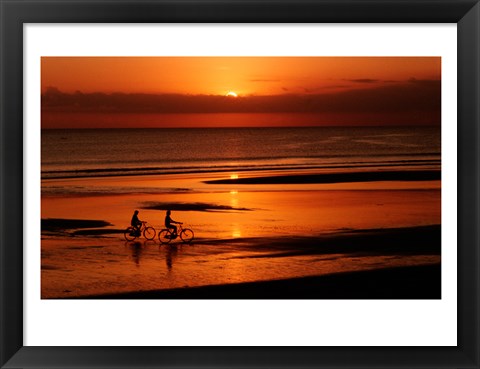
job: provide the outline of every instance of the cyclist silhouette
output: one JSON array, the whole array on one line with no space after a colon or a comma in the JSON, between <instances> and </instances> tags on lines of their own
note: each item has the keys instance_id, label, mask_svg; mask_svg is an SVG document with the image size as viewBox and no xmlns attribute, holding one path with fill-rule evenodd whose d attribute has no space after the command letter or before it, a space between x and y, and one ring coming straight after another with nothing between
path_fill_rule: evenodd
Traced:
<instances>
[{"instance_id":1,"label":"cyclist silhouette","mask_svg":"<svg viewBox=\"0 0 480 369\"><path fill-rule=\"evenodd\" d=\"M171 212L172 211L168 210L167 211L165 219L165 225L168 229L172 229L173 231L173 235L176 236L177 234L177 227L173 224L183 224L180 222L174 221L170 216Z\"/></svg>"},{"instance_id":2,"label":"cyclist silhouette","mask_svg":"<svg viewBox=\"0 0 480 369\"><path fill-rule=\"evenodd\" d=\"M135 228L136 233L140 234L140 229L142 225L142 222L138 217L139 210L135 210L131 220L131 226Z\"/></svg>"}]
</instances>

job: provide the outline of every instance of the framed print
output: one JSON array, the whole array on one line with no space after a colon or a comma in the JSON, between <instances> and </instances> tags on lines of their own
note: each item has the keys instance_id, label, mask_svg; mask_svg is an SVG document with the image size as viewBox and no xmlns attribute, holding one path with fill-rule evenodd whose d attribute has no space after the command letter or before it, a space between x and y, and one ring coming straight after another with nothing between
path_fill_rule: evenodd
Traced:
<instances>
[{"instance_id":1,"label":"framed print","mask_svg":"<svg viewBox=\"0 0 480 369\"><path fill-rule=\"evenodd\" d=\"M34 367L427 367L478 368L478 285L479 5L477 1L381 2L279 1L238 2L98 1L25 2L2 0L1 79L1 251L1 368Z\"/></svg>"}]
</instances>

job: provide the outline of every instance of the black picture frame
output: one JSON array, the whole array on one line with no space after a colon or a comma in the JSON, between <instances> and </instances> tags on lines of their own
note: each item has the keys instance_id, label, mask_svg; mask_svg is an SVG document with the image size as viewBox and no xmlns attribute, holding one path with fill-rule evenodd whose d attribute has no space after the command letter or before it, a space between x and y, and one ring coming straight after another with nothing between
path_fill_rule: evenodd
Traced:
<instances>
[{"instance_id":1,"label":"black picture frame","mask_svg":"<svg viewBox=\"0 0 480 369\"><path fill-rule=\"evenodd\" d=\"M383 0L379 1L359 0L265 0L253 1L231 0L93 0L0 0L1 29L0 124L1 151L0 174L1 322L0 365L4 368L216 368L381 368L479 368L479 199L479 168L480 150L479 127L480 9L479 0ZM23 27L24 23L159 23L163 22L205 23L457 23L458 30L458 345L454 347L37 347L23 346L23 208L28 205L23 202Z\"/></svg>"}]
</instances>

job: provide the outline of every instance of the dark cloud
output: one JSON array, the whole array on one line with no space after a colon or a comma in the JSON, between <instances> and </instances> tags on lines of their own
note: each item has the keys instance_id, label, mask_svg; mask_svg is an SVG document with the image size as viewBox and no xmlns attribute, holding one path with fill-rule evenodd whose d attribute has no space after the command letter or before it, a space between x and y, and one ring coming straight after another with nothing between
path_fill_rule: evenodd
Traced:
<instances>
[{"instance_id":1,"label":"dark cloud","mask_svg":"<svg viewBox=\"0 0 480 369\"><path fill-rule=\"evenodd\" d=\"M436 85L441 82L437 80L421 80L414 78L410 78L408 82L411 83L418 85L429 86L436 86Z\"/></svg>"},{"instance_id":2,"label":"dark cloud","mask_svg":"<svg viewBox=\"0 0 480 369\"><path fill-rule=\"evenodd\" d=\"M145 94L133 93L65 93L53 88L47 89L42 95L42 111L47 112L127 113L381 113L390 113L414 111L419 112L440 112L441 96L441 80L420 80L412 79L403 83L383 84L379 86L360 89L345 90L340 92L321 93L317 91L307 94L288 94L265 96L247 96L235 98L216 95Z\"/></svg>"},{"instance_id":3,"label":"dark cloud","mask_svg":"<svg viewBox=\"0 0 480 369\"><path fill-rule=\"evenodd\" d=\"M367 83L367 84L371 83L375 83L380 82L379 80L375 79L368 79L364 78L366 79L354 79L346 80L350 82L361 83Z\"/></svg>"}]
</instances>

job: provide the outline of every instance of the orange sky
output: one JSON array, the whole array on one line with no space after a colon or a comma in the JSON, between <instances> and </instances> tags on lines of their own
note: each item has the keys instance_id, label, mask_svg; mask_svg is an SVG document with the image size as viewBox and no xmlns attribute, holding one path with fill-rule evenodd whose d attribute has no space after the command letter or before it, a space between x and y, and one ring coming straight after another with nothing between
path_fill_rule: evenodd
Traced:
<instances>
[{"instance_id":1,"label":"orange sky","mask_svg":"<svg viewBox=\"0 0 480 369\"><path fill-rule=\"evenodd\" d=\"M42 128L77 127L196 126L283 125L436 124L440 124L440 97L441 59L433 57L43 57L41 65L42 87ZM242 123L237 114L261 115ZM230 91L235 92L239 97L224 97ZM214 124L205 114L216 117ZM289 115L288 120L274 115ZM272 119L265 119L269 113ZM221 113L223 118L214 115Z\"/></svg>"}]
</instances>

